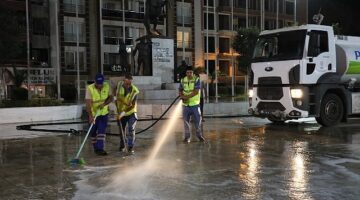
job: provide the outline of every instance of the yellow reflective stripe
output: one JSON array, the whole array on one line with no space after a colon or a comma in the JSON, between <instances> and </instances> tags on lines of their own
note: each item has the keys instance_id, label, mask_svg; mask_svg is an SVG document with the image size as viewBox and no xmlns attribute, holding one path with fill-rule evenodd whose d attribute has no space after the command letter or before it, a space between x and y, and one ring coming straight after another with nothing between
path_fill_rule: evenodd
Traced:
<instances>
[{"instance_id":1,"label":"yellow reflective stripe","mask_svg":"<svg viewBox=\"0 0 360 200\"><path fill-rule=\"evenodd\" d=\"M104 100L98 100L94 101L94 100L91 102L96 103L102 103L106 101Z\"/></svg>"}]
</instances>

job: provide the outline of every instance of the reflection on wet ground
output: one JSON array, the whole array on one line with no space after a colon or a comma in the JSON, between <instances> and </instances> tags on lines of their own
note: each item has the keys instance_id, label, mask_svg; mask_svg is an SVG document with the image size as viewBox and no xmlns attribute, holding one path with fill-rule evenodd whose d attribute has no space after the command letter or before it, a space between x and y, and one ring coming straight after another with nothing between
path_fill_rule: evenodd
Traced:
<instances>
[{"instance_id":1,"label":"reflection on wet ground","mask_svg":"<svg viewBox=\"0 0 360 200\"><path fill-rule=\"evenodd\" d=\"M182 125L179 120L170 138L162 148L156 160L149 165L145 165L144 161L148 156L162 125L158 125L151 131L137 136L135 155L128 156L124 153L117 152L119 139L115 136L107 137L107 149L110 155L106 157L95 156L89 143L84 149L83 156L87 162L84 167L72 167L67 163L74 155L81 142L82 136L62 135L22 139L0 140L0 199L195 199L359 199L360 193L358 186L360 182L360 128L356 119L347 124L330 128L323 128L312 122L300 123L291 122L284 125L270 125L268 121L251 118L225 118L223 119L206 119L204 131L209 143L203 145L195 140L188 144L182 144ZM117 128L113 123L110 128L110 132L115 133ZM139 129L145 128L148 122L139 123Z\"/></svg>"}]
</instances>

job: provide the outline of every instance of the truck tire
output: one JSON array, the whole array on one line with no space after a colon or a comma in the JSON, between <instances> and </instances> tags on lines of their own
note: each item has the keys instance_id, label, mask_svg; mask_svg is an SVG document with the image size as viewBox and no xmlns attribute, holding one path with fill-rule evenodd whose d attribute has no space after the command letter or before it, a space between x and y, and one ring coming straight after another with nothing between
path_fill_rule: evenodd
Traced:
<instances>
[{"instance_id":1,"label":"truck tire","mask_svg":"<svg viewBox=\"0 0 360 200\"><path fill-rule=\"evenodd\" d=\"M285 122L286 121L276 117L271 117L273 116L270 117L271 116L268 117L266 118L274 124L284 124Z\"/></svg>"},{"instance_id":2,"label":"truck tire","mask_svg":"<svg viewBox=\"0 0 360 200\"><path fill-rule=\"evenodd\" d=\"M327 127L328 126L332 126L338 124L341 120L343 116L344 110L343 102L342 101L338 95L331 93L329 93L324 96L320 106L320 116L316 117L316 121L320 124Z\"/></svg>"}]
</instances>

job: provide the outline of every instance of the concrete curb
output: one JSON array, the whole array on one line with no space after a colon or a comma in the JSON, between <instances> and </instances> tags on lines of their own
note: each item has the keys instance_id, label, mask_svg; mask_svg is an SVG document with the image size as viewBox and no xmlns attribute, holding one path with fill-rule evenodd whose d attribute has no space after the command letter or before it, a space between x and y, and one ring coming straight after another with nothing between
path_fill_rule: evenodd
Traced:
<instances>
[{"instance_id":1,"label":"concrete curb","mask_svg":"<svg viewBox=\"0 0 360 200\"><path fill-rule=\"evenodd\" d=\"M69 106L60 106L38 107L32 107L10 108L4 108L0 109L0 124L13 123L35 122L46 121L67 120L80 118L83 110L83 105L71 105Z\"/></svg>"},{"instance_id":2,"label":"concrete curb","mask_svg":"<svg viewBox=\"0 0 360 200\"><path fill-rule=\"evenodd\" d=\"M34 122L49 121L66 120L77 119L81 118L84 111L84 105L72 105L68 106L62 106L40 107L8 108L4 108L0 109L0 124L15 123L23 123ZM211 117L245 116L248 116L248 102L220 102L218 103L206 103L204 106L204 116L208 118ZM145 103L143 104L138 104L138 119L146 119L157 118L161 116L166 110L169 107L170 103L158 104ZM116 113L114 104L110 104L110 113ZM164 117L168 117L174 108L173 106L169 111Z\"/></svg>"}]
</instances>

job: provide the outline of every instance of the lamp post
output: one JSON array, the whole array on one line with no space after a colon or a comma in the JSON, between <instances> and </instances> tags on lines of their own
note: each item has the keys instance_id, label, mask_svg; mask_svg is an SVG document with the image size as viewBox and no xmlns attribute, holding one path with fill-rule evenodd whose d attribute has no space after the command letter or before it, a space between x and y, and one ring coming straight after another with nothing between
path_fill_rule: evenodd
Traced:
<instances>
[{"instance_id":1,"label":"lamp post","mask_svg":"<svg viewBox=\"0 0 360 200\"><path fill-rule=\"evenodd\" d=\"M78 14L78 0L76 0L75 6L76 16L76 34L76 58L77 76L77 102L80 103L80 74L79 57L79 24L78 19L79 21Z\"/></svg>"},{"instance_id":2,"label":"lamp post","mask_svg":"<svg viewBox=\"0 0 360 200\"><path fill-rule=\"evenodd\" d=\"M26 0L26 26L27 44L27 83L28 95L28 99L29 101L31 97L30 90L30 58L30 36L29 19L29 0Z\"/></svg>"}]
</instances>

